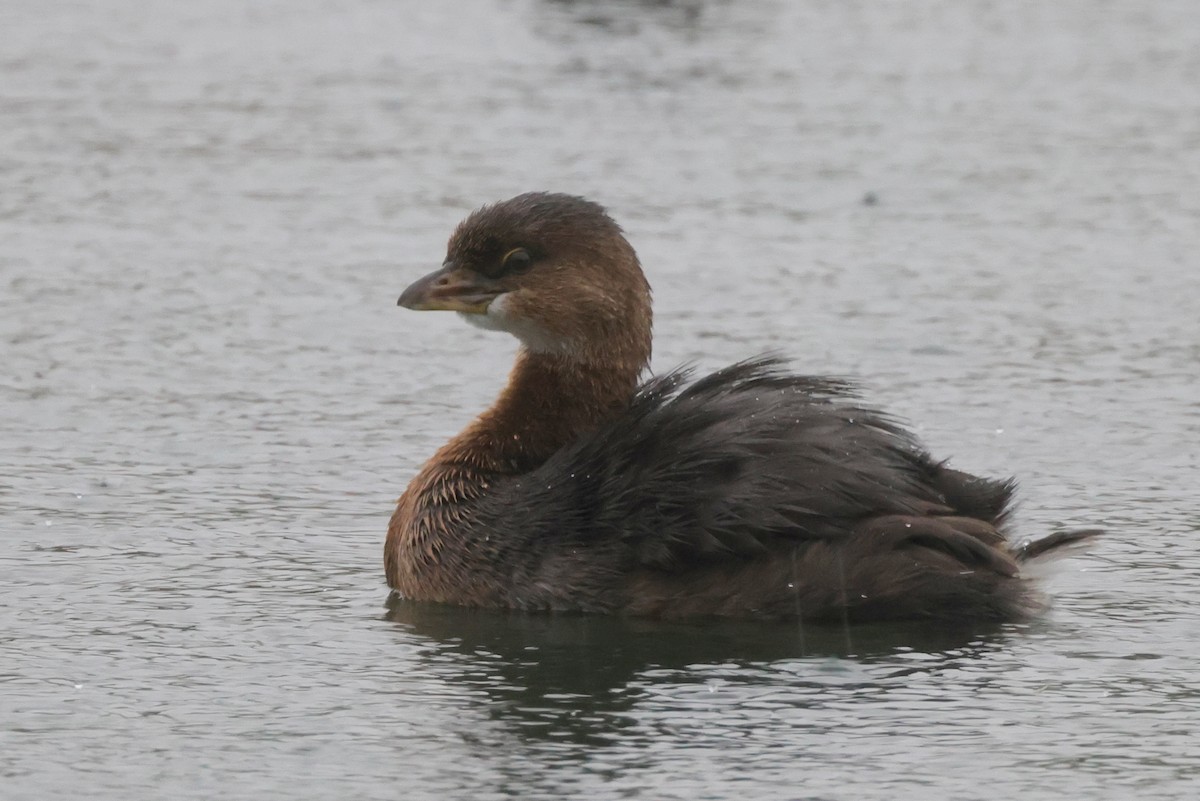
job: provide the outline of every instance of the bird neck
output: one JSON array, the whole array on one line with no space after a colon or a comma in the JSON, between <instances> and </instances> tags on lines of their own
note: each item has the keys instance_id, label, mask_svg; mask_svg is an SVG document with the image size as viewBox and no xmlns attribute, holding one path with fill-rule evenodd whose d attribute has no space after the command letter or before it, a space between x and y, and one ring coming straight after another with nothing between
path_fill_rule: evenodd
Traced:
<instances>
[{"instance_id":1,"label":"bird neck","mask_svg":"<svg viewBox=\"0 0 1200 801\"><path fill-rule=\"evenodd\" d=\"M587 432L593 430L629 405L645 363L644 359L609 359L602 362L584 362L553 354L537 353L521 349L507 384L494 404L459 435L445 445L434 461L455 464L489 473L514 474L525 472L541 464L554 453Z\"/></svg>"}]
</instances>

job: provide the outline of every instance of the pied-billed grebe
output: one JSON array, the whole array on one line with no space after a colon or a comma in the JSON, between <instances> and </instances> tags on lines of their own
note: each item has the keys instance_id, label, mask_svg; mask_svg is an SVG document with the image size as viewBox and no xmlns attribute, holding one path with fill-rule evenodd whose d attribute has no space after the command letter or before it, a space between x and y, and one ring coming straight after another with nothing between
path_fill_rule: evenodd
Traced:
<instances>
[{"instance_id":1,"label":"pied-billed grebe","mask_svg":"<svg viewBox=\"0 0 1200 801\"><path fill-rule=\"evenodd\" d=\"M851 387L839 380L789 374L771 357L743 362L697 380L682 370L638 383L651 354L651 293L631 244L601 206L578 197L531 192L478 210L457 226L442 267L404 290L398 305L417 310L452 310L481 327L510 332L522 343L507 386L493 406L438 451L410 483L391 518L385 549L387 582L406 598L472 606L680 617L704 615L786 617L837 621L897 618L1004 619L1020 617L1033 607L1031 590L1017 569L1024 559L1088 535L1072 531L1022 546L1011 545L1002 532L1014 484L967 475L934 460L895 421L859 403Z\"/></svg>"}]
</instances>

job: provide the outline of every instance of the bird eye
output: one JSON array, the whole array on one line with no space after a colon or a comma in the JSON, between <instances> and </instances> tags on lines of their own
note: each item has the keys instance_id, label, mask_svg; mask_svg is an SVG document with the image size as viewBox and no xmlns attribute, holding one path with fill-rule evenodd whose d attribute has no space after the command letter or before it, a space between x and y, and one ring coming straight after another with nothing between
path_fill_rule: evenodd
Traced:
<instances>
[{"instance_id":1,"label":"bird eye","mask_svg":"<svg viewBox=\"0 0 1200 801\"><path fill-rule=\"evenodd\" d=\"M518 272L526 269L531 265L533 260L531 255L525 248L515 248L507 253L502 259L501 268L501 273L509 273Z\"/></svg>"}]
</instances>

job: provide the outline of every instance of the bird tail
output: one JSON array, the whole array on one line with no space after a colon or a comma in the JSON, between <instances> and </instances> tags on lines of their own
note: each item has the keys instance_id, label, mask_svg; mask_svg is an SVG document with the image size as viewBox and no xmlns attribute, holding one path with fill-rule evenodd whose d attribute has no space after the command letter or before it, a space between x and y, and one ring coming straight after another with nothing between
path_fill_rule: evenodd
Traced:
<instances>
[{"instance_id":1,"label":"bird tail","mask_svg":"<svg viewBox=\"0 0 1200 801\"><path fill-rule=\"evenodd\" d=\"M1090 541L1104 533L1101 529L1078 529L1057 532L1035 540L1026 540L1016 545L1013 550L1013 556L1019 562L1025 562L1040 558L1054 552Z\"/></svg>"}]
</instances>

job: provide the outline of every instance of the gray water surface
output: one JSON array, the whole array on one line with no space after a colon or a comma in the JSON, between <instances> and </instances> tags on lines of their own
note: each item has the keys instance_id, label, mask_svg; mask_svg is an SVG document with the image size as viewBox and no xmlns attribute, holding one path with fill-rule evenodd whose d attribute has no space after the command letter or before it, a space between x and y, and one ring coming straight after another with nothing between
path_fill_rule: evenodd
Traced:
<instances>
[{"instance_id":1,"label":"gray water surface","mask_svg":"<svg viewBox=\"0 0 1200 801\"><path fill-rule=\"evenodd\" d=\"M0 799L234 799L924 799L1194 798L1200 789L1200 113L1200 6L1193 2L554 2L533 0L147 3L8 0L0 13ZM760 623L680 624L475 612L387 601L380 552L390 506L424 458L489 402L502 383L515 342L464 326L452 315L417 315L394 308L400 289L441 261L448 232L474 206L535 188L579 193L605 203L628 230L656 292L656 370L692 361L707 370L773 348L804 371L858 375L872 400L910 421L933 451L963 468L1022 479L1021 533L1102 525L1108 537L1044 571L1052 607L1034 624L953 633L902 627L826 631Z\"/></svg>"}]
</instances>

